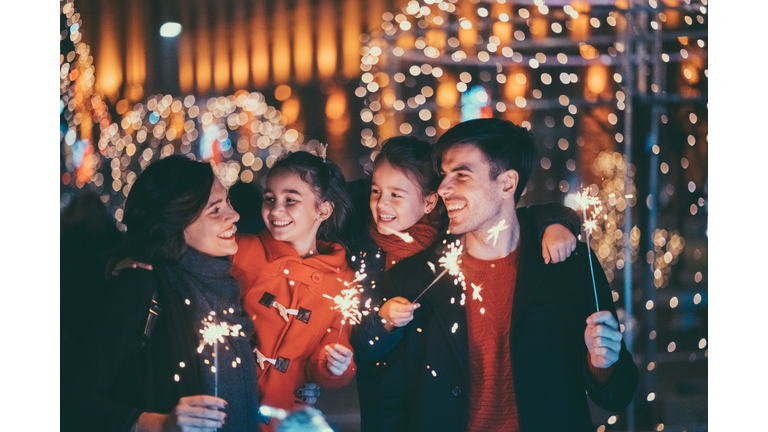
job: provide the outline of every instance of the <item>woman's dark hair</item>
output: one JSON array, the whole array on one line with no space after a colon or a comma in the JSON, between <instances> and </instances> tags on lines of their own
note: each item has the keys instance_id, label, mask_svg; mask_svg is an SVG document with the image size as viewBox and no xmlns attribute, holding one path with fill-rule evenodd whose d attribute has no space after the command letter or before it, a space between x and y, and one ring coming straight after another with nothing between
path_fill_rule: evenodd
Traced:
<instances>
[{"instance_id":1,"label":"woman's dark hair","mask_svg":"<svg viewBox=\"0 0 768 432\"><path fill-rule=\"evenodd\" d=\"M284 156L275 163L269 172L268 177L282 171L297 173L302 180L308 184L314 193L318 204L327 201L333 204L333 211L330 217L321 223L317 234L317 238L324 241L345 244L342 240L342 230L347 218L352 211L352 204L345 179L338 165L333 162L314 155L305 151L298 151Z\"/></svg>"},{"instance_id":2,"label":"woman's dark hair","mask_svg":"<svg viewBox=\"0 0 768 432\"><path fill-rule=\"evenodd\" d=\"M373 164L374 170L385 161L414 181L420 187L423 197L436 192L441 182L441 178L433 167L431 156L432 152L432 145L428 142L412 136L400 136L391 138L385 141Z\"/></svg>"},{"instance_id":3,"label":"woman's dark hair","mask_svg":"<svg viewBox=\"0 0 768 432\"><path fill-rule=\"evenodd\" d=\"M188 248L184 236L184 230L198 218L208 201L214 182L214 174L210 163L192 161L184 156L170 156L149 165L139 176L131 188L126 201L123 222L126 226L126 255L131 258L155 265L165 265L177 263Z\"/></svg>"}]
</instances>

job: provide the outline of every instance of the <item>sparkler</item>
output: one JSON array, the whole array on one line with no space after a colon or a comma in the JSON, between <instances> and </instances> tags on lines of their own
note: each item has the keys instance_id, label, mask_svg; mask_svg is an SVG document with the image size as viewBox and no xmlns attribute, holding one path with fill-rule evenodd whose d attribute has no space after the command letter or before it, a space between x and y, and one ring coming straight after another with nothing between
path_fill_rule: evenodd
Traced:
<instances>
[{"instance_id":1,"label":"sparkler","mask_svg":"<svg viewBox=\"0 0 768 432\"><path fill-rule=\"evenodd\" d=\"M500 232L509 228L506 224L506 220L502 220L494 227L488 230L489 236L485 239L487 241L493 238L493 243L495 247Z\"/></svg>"},{"instance_id":2,"label":"sparkler","mask_svg":"<svg viewBox=\"0 0 768 432\"><path fill-rule=\"evenodd\" d=\"M404 241L407 243L413 242L413 238L407 233L402 233L389 227L385 225L382 225L383 228L393 234L399 237Z\"/></svg>"},{"instance_id":3,"label":"sparkler","mask_svg":"<svg viewBox=\"0 0 768 432\"><path fill-rule=\"evenodd\" d=\"M460 258L463 251L463 245L459 245L459 240L454 241L456 242L450 244L448 249L438 261L444 269L411 303L416 303L419 298L443 276L449 272L452 276L456 276L456 282L463 281L464 277L458 265L461 261Z\"/></svg>"},{"instance_id":4,"label":"sparkler","mask_svg":"<svg viewBox=\"0 0 768 432\"><path fill-rule=\"evenodd\" d=\"M204 326L199 331L203 337L197 350L198 353L201 353L206 345L213 345L214 349L214 364L213 368L214 376L214 396L218 397L218 342L225 342L224 337L228 336L237 337L242 327L240 324L230 326L227 322L219 323L214 323L216 313L212 310L207 318L202 320Z\"/></svg>"},{"instance_id":5,"label":"sparkler","mask_svg":"<svg viewBox=\"0 0 768 432\"><path fill-rule=\"evenodd\" d=\"M597 228L597 222L595 218L600 212L602 208L602 204L599 198L595 196L591 196L588 191L589 188L585 188L575 196L575 203L582 208L584 220L584 226L586 234L586 240L588 252L588 260L590 265L594 294L595 294L596 310L600 311L598 300L594 275L594 270L591 258L591 249L589 239L592 229ZM590 213L590 218L587 217L587 210L591 207Z\"/></svg>"},{"instance_id":6,"label":"sparkler","mask_svg":"<svg viewBox=\"0 0 768 432\"><path fill-rule=\"evenodd\" d=\"M337 305L332 309L338 309L341 313L343 318L341 322L339 333L340 338L343 327L347 320L349 320L350 325L359 324L362 315L359 309L359 297L357 288L349 288L341 291L341 295L337 295L333 297L323 293L323 297L333 300Z\"/></svg>"}]
</instances>

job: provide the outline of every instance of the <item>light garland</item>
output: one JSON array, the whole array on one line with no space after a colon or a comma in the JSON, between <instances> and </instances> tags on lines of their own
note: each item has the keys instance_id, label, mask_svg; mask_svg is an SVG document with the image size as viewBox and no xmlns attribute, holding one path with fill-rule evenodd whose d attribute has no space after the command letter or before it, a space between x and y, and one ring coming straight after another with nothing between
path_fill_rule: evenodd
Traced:
<instances>
[{"instance_id":1,"label":"light garland","mask_svg":"<svg viewBox=\"0 0 768 432\"><path fill-rule=\"evenodd\" d=\"M187 155L190 159L211 161L218 179L227 187L239 179L247 184L261 177L263 166L270 168L277 158L289 151L305 150L317 154L319 142L315 140L306 141L302 133L287 127L281 112L266 103L264 96L257 92L238 91L234 95L197 99L192 95L181 98L165 95L155 95L130 107L127 101L120 101L115 107L120 119L113 121L106 105L94 88L96 70L87 45L82 43L81 22L71 1L62 5L61 13L67 17L68 30L62 32L63 39L68 33L75 44L73 50L61 55L61 111L67 125L62 124L61 143L65 161L61 182L79 188L87 186L101 195L103 201L117 221L118 228L124 229L122 222L124 200L140 172L153 161L175 154ZM94 122L99 126L100 134L96 144L91 136Z\"/></svg>"}]
</instances>

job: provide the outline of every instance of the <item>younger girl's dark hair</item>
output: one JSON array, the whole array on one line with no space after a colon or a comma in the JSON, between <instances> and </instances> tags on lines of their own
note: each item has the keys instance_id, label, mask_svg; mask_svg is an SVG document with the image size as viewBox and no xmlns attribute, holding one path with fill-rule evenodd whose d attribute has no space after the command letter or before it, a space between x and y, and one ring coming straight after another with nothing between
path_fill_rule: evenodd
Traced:
<instances>
[{"instance_id":1,"label":"younger girl's dark hair","mask_svg":"<svg viewBox=\"0 0 768 432\"><path fill-rule=\"evenodd\" d=\"M433 146L428 142L412 136L397 136L385 141L373 164L374 170L385 161L402 172L419 186L424 197L436 192L441 182L441 178L434 169L431 156Z\"/></svg>"},{"instance_id":2,"label":"younger girl's dark hair","mask_svg":"<svg viewBox=\"0 0 768 432\"><path fill-rule=\"evenodd\" d=\"M210 163L192 161L186 157L178 155L167 157L151 164L140 174L131 188L126 200L123 221L126 226L126 249L123 254L136 260L154 265L165 265L177 263L188 248L184 236L184 230L198 218L208 201L214 182L214 174Z\"/></svg>"},{"instance_id":3,"label":"younger girl's dark hair","mask_svg":"<svg viewBox=\"0 0 768 432\"><path fill-rule=\"evenodd\" d=\"M330 217L321 223L317 234L317 238L324 241L345 244L342 240L342 229L348 217L352 211L352 204L345 179L341 170L337 164L333 162L314 155L305 151L298 151L284 156L275 163L269 172L268 178L276 173L286 171L298 174L300 178L310 186L316 197L318 204L327 201L333 204L333 211Z\"/></svg>"}]
</instances>

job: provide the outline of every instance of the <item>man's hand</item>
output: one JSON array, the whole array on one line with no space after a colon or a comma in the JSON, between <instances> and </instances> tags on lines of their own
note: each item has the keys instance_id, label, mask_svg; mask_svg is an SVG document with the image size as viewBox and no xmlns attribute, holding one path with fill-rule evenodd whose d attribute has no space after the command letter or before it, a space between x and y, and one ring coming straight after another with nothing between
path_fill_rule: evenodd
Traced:
<instances>
[{"instance_id":1,"label":"man's hand","mask_svg":"<svg viewBox=\"0 0 768 432\"><path fill-rule=\"evenodd\" d=\"M392 331L396 327L403 327L413 319L414 310L418 308L420 304L413 304L403 297L394 297L394 298L387 300L381 307L378 312L380 317L385 321L384 326L388 331Z\"/></svg>"},{"instance_id":2,"label":"man's hand","mask_svg":"<svg viewBox=\"0 0 768 432\"><path fill-rule=\"evenodd\" d=\"M314 405L316 402L320 394L320 386L314 383L308 382L296 391L296 395L298 399L305 403L309 405Z\"/></svg>"},{"instance_id":3,"label":"man's hand","mask_svg":"<svg viewBox=\"0 0 768 432\"><path fill-rule=\"evenodd\" d=\"M330 372L337 376L342 375L347 369L350 366L353 355L352 351L344 346L339 344L332 345L326 345L324 348L326 352L327 367Z\"/></svg>"},{"instance_id":4,"label":"man's hand","mask_svg":"<svg viewBox=\"0 0 768 432\"><path fill-rule=\"evenodd\" d=\"M608 368L618 360L621 347L622 333L620 332L618 323L610 311L599 311L589 316L586 321L587 325L584 334L585 342L590 354L590 359L593 366L599 368Z\"/></svg>"},{"instance_id":5,"label":"man's hand","mask_svg":"<svg viewBox=\"0 0 768 432\"><path fill-rule=\"evenodd\" d=\"M553 263L557 263L563 261L569 257L571 253L575 250L577 242L575 237L568 228L560 224L552 224L547 227L542 238L542 254L546 264Z\"/></svg>"}]
</instances>

